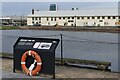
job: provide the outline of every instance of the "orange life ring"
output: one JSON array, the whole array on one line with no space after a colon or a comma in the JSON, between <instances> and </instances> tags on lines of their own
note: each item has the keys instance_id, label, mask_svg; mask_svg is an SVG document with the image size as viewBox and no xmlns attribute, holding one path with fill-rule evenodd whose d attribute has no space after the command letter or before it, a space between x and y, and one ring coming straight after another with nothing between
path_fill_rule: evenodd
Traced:
<instances>
[{"instance_id":1,"label":"orange life ring","mask_svg":"<svg viewBox=\"0 0 120 80\"><path fill-rule=\"evenodd\" d=\"M28 50L30 51L26 51L22 56L21 61L21 66L23 71L27 74L31 76L34 76L38 74L41 70L42 61L40 57L35 51L31 50ZM31 56L35 58L34 64L33 64L29 67L29 70L26 66L26 60L27 56ZM35 67L35 62L37 62L37 65L35 69L33 70L32 71L33 67L34 65ZM30 68L31 66L32 68L31 70Z\"/></svg>"}]
</instances>

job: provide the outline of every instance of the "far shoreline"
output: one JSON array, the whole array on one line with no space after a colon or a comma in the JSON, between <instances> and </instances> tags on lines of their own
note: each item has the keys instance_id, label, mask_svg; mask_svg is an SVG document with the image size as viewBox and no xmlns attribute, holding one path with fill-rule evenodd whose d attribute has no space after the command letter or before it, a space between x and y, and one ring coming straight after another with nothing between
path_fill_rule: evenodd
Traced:
<instances>
[{"instance_id":1,"label":"far shoreline","mask_svg":"<svg viewBox=\"0 0 120 80\"><path fill-rule=\"evenodd\" d=\"M111 27L61 27L49 26L51 27L46 26L42 27L44 26L40 27L42 26L6 26L2 27L0 26L1 27L0 30L45 30L58 31L68 31L81 32L98 32L111 33L120 33L120 28L119 28L113 27L115 28Z\"/></svg>"},{"instance_id":2,"label":"far shoreline","mask_svg":"<svg viewBox=\"0 0 120 80\"><path fill-rule=\"evenodd\" d=\"M90 27L92 28L84 27L35 27L37 26L32 27L28 27L24 26L26 27L21 27L21 30L46 30L59 31L68 31L81 32L99 32L112 33L119 33L120 32L120 28L104 28L102 27L103 28L99 27L101 28L96 27L98 28L94 28Z\"/></svg>"}]
</instances>

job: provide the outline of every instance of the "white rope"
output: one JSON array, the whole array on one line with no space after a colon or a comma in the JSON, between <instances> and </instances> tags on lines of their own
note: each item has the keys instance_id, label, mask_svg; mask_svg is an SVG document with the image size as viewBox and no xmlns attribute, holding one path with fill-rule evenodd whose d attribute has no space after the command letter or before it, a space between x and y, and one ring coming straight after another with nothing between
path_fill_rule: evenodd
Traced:
<instances>
[{"instance_id":1,"label":"white rope","mask_svg":"<svg viewBox=\"0 0 120 80\"><path fill-rule=\"evenodd\" d=\"M32 76L32 71L30 69L30 74L28 75Z\"/></svg>"},{"instance_id":2,"label":"white rope","mask_svg":"<svg viewBox=\"0 0 120 80\"><path fill-rule=\"evenodd\" d=\"M26 64L26 62L21 62L21 64Z\"/></svg>"},{"instance_id":3,"label":"white rope","mask_svg":"<svg viewBox=\"0 0 120 80\"><path fill-rule=\"evenodd\" d=\"M29 50L29 54L31 57L31 50Z\"/></svg>"},{"instance_id":4,"label":"white rope","mask_svg":"<svg viewBox=\"0 0 120 80\"><path fill-rule=\"evenodd\" d=\"M42 65L42 63L37 63L37 65Z\"/></svg>"},{"instance_id":5,"label":"white rope","mask_svg":"<svg viewBox=\"0 0 120 80\"><path fill-rule=\"evenodd\" d=\"M35 68L35 63L38 61L34 60L34 63L30 65L32 66L29 67L29 70L33 70L34 66Z\"/></svg>"}]
</instances>

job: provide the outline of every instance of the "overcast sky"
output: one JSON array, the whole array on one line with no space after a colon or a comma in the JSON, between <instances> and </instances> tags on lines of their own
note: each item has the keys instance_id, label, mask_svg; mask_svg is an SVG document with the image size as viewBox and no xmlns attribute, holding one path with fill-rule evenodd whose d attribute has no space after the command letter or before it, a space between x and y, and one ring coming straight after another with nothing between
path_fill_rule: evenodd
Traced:
<instances>
[{"instance_id":1,"label":"overcast sky","mask_svg":"<svg viewBox=\"0 0 120 80\"><path fill-rule=\"evenodd\" d=\"M58 10L71 10L72 7L76 7L80 9L114 9L118 8L118 2L2 2L2 15L4 16L19 15L27 15L31 13L31 9L39 10L43 11L44 10L49 10L49 5L54 3L58 5Z\"/></svg>"}]
</instances>

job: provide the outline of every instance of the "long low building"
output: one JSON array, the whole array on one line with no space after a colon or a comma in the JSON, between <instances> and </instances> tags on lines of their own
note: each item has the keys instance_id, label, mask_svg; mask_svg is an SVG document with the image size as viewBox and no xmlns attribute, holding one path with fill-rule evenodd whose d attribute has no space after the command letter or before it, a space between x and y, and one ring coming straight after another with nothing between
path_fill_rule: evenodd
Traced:
<instances>
[{"instance_id":1,"label":"long low building","mask_svg":"<svg viewBox=\"0 0 120 80\"><path fill-rule=\"evenodd\" d=\"M27 25L31 26L35 25L52 26L58 25L59 26L78 26L76 27L83 26L120 26L120 16L118 14L118 9L109 9L97 10L99 9L93 10L77 10L61 11L41 11L32 9L32 13L31 14L27 16Z\"/></svg>"},{"instance_id":2,"label":"long low building","mask_svg":"<svg viewBox=\"0 0 120 80\"><path fill-rule=\"evenodd\" d=\"M4 16L0 17L0 26L20 26L28 24L27 23L26 17L22 16L15 16L3 17Z\"/></svg>"},{"instance_id":3,"label":"long low building","mask_svg":"<svg viewBox=\"0 0 120 80\"><path fill-rule=\"evenodd\" d=\"M11 25L12 23L12 19L9 17L0 17L0 26L5 25Z\"/></svg>"}]
</instances>

